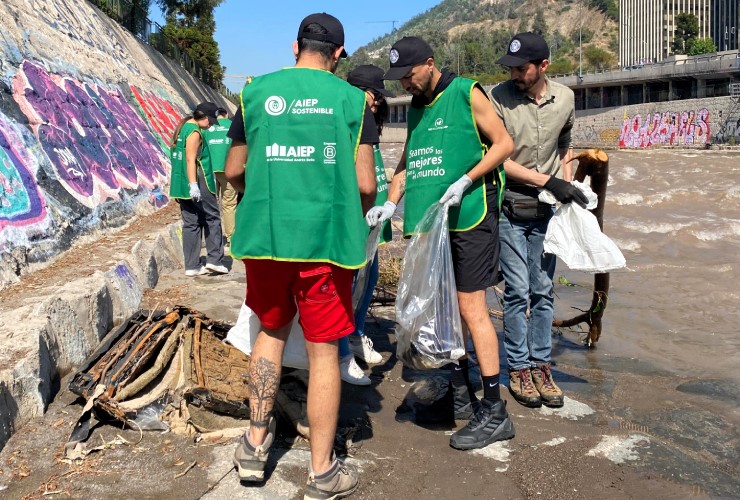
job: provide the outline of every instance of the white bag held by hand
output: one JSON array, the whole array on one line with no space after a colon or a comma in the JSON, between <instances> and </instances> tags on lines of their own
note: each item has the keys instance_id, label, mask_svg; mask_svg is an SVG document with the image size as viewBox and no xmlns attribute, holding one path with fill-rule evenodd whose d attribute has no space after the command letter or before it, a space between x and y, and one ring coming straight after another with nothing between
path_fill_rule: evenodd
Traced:
<instances>
[{"instance_id":1,"label":"white bag held by hand","mask_svg":"<svg viewBox=\"0 0 740 500\"><path fill-rule=\"evenodd\" d=\"M590 187L577 181L571 182L590 199L586 209L575 203L562 204L556 211L549 223L544 242L544 252L557 255L570 269L595 273L604 273L626 267L626 261L621 251L612 240L601 231L596 216L587 210L597 207L597 196ZM553 195L548 191L542 191L539 196L540 201L552 204L556 202Z\"/></svg>"},{"instance_id":2,"label":"white bag held by hand","mask_svg":"<svg viewBox=\"0 0 740 500\"><path fill-rule=\"evenodd\" d=\"M462 357L465 353L452 261L448 224L448 207L436 202L426 213L416 227L404 257L395 308L396 312L397 357L408 367L419 369L439 368Z\"/></svg>"},{"instance_id":3,"label":"white bag held by hand","mask_svg":"<svg viewBox=\"0 0 740 500\"><path fill-rule=\"evenodd\" d=\"M261 328L261 324L258 317L247 305L243 303L236 324L228 332L224 342L229 344L235 347L247 355L251 355L252 349ZM304 336L302 329L295 318L294 318L290 334L286 343L283 355L283 366L300 369L308 369L308 362Z\"/></svg>"}]
</instances>

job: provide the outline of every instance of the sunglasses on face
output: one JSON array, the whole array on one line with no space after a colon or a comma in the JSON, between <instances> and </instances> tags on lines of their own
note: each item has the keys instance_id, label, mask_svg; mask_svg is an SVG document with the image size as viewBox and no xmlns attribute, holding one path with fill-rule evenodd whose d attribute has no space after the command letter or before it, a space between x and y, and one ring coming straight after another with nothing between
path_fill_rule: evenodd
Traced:
<instances>
[{"instance_id":1,"label":"sunglasses on face","mask_svg":"<svg viewBox=\"0 0 740 500\"><path fill-rule=\"evenodd\" d=\"M374 102L377 103L381 102L385 97L384 95L378 92L373 89L368 88L363 90L370 93L372 95L373 99Z\"/></svg>"}]
</instances>

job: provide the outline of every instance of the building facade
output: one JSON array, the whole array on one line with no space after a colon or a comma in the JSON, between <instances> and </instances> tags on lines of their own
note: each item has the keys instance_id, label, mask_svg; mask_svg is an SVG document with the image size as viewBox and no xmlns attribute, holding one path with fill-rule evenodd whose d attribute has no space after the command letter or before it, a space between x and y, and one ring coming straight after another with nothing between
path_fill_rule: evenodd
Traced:
<instances>
[{"instance_id":1,"label":"building facade","mask_svg":"<svg viewBox=\"0 0 740 500\"><path fill-rule=\"evenodd\" d=\"M698 38L712 38L719 51L738 49L738 0L620 0L620 41L619 58L621 67L635 67L660 61L673 54L671 47L675 38L676 20L679 14L686 13L694 15L698 20L699 29Z\"/></svg>"},{"instance_id":2,"label":"building facade","mask_svg":"<svg viewBox=\"0 0 740 500\"><path fill-rule=\"evenodd\" d=\"M711 36L719 51L734 50L738 50L738 0L713 0L711 7Z\"/></svg>"}]
</instances>

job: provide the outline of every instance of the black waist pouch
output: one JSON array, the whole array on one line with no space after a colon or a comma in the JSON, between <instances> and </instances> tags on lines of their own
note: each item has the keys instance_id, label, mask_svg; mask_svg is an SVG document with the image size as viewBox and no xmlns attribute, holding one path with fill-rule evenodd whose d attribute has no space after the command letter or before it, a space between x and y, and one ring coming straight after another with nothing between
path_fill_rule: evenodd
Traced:
<instances>
[{"instance_id":1,"label":"black waist pouch","mask_svg":"<svg viewBox=\"0 0 740 500\"><path fill-rule=\"evenodd\" d=\"M552 214L552 205L543 203L538 200L539 190L535 188L527 186L518 186L514 189L506 189L503 203L502 210L508 219L516 221L533 221L545 219Z\"/></svg>"}]
</instances>

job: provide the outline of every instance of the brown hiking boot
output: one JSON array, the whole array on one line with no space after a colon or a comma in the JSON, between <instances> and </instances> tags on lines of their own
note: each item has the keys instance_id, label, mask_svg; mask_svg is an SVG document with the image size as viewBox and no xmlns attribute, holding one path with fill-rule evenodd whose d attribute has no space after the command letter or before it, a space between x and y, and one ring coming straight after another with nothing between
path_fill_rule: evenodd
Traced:
<instances>
[{"instance_id":1,"label":"brown hiking boot","mask_svg":"<svg viewBox=\"0 0 740 500\"><path fill-rule=\"evenodd\" d=\"M564 397L562 391L554 382L549 364L546 364L531 368L531 373L535 388L539 393L543 404L549 407L554 407L558 408L564 406Z\"/></svg>"},{"instance_id":2,"label":"brown hiking boot","mask_svg":"<svg viewBox=\"0 0 740 500\"><path fill-rule=\"evenodd\" d=\"M311 469L309 464L309 476L304 495L304 500L330 500L342 498L349 496L357 489L359 481L356 472L354 468L334 458L329 470L317 476Z\"/></svg>"},{"instance_id":3,"label":"brown hiking boot","mask_svg":"<svg viewBox=\"0 0 740 500\"><path fill-rule=\"evenodd\" d=\"M516 401L525 406L535 408L542 406L542 399L533 382L529 367L524 369L509 371L509 388L510 392Z\"/></svg>"}]
</instances>

